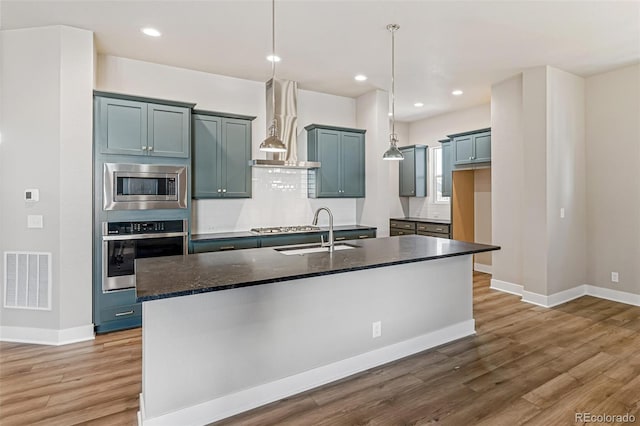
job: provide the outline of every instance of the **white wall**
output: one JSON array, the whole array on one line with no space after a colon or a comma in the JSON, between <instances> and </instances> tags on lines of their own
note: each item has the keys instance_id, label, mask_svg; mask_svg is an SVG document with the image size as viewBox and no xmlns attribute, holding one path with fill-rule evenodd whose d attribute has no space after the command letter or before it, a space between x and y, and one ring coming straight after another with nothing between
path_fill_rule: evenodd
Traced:
<instances>
[{"instance_id":1,"label":"white wall","mask_svg":"<svg viewBox=\"0 0 640 426\"><path fill-rule=\"evenodd\" d=\"M432 148L440 145L438 141L445 138L449 134L457 133L489 127L491 126L491 107L489 103L478 106L409 123L409 140L401 141L401 145L423 144ZM435 204L433 196L433 183L430 178L429 183L429 196L424 198L409 198L409 216L450 219L450 204Z\"/></svg>"},{"instance_id":2,"label":"white wall","mask_svg":"<svg viewBox=\"0 0 640 426\"><path fill-rule=\"evenodd\" d=\"M158 98L195 102L197 109L209 110L257 116L253 122L252 131L253 158L265 158L265 154L257 150L266 133L265 115L266 111L266 95L264 83L217 75L123 58L100 55L98 65L97 89ZM356 199L328 199L316 200L307 198L307 170L253 168L253 198L240 200L201 200L193 202L192 233L200 233L248 230L257 226L299 225L311 223L315 208L326 206L332 210L336 224L356 224ZM298 150L300 159L306 159L306 125L314 123L356 128L356 100L349 98L299 90L298 105Z\"/></svg>"},{"instance_id":3,"label":"white wall","mask_svg":"<svg viewBox=\"0 0 640 426\"><path fill-rule=\"evenodd\" d=\"M491 101L492 155L491 179L492 183L492 243L499 246L501 250L494 252L492 259L492 279L522 286L522 254L523 202L524 170L523 165L523 122L522 99L522 75L520 74L492 86Z\"/></svg>"},{"instance_id":4,"label":"white wall","mask_svg":"<svg viewBox=\"0 0 640 426\"><path fill-rule=\"evenodd\" d=\"M586 178L588 194L587 201L587 239L588 243L587 284L640 294L640 187L638 169L640 162L640 64L586 78L586 117L587 173ZM620 283L612 283L610 274L614 271L619 272Z\"/></svg>"},{"instance_id":5,"label":"white wall","mask_svg":"<svg viewBox=\"0 0 640 426\"><path fill-rule=\"evenodd\" d=\"M92 90L94 70L93 34L88 31L62 26L48 27L1 32L2 58L0 112L2 139L0 146L0 198L2 202L2 214L0 218L0 251L39 251L52 253L52 311L40 311L0 308L2 323L1 338L57 343L71 340L92 338L92 219ZM23 201L24 191L27 187L40 189L40 202L29 204ZM26 229L27 218L30 214L43 216L44 229Z\"/></svg>"},{"instance_id":6,"label":"white wall","mask_svg":"<svg viewBox=\"0 0 640 426\"><path fill-rule=\"evenodd\" d=\"M493 267L494 279L520 285L528 294L547 296L585 284L586 256L586 227L584 83L582 78L554 68L544 66L530 69L520 75L492 87L492 130L493 234L495 244L502 246L502 250L495 255ZM565 210L564 218L560 217L560 208Z\"/></svg>"}]
</instances>

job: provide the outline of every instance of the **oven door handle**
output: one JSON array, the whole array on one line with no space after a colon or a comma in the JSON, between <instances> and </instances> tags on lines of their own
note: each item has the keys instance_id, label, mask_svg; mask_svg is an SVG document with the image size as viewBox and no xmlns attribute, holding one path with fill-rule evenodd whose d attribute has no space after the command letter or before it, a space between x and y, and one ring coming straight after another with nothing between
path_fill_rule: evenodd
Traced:
<instances>
[{"instance_id":1,"label":"oven door handle","mask_svg":"<svg viewBox=\"0 0 640 426\"><path fill-rule=\"evenodd\" d=\"M102 241L108 241L131 240L136 240L157 238L180 237L184 237L188 234L185 232L173 232L171 233L143 234L136 234L114 235L107 235L102 237Z\"/></svg>"}]
</instances>

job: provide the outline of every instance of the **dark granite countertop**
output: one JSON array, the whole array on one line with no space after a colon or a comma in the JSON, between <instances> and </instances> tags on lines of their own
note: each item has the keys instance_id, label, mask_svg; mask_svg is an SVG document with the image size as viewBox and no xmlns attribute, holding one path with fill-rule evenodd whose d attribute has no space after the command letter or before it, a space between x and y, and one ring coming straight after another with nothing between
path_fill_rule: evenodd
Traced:
<instances>
[{"instance_id":1,"label":"dark granite countertop","mask_svg":"<svg viewBox=\"0 0 640 426\"><path fill-rule=\"evenodd\" d=\"M332 254L326 253L313 253L302 255L285 255L276 251L274 247L223 252L206 253L155 258L136 259L136 295L139 302L271 283L324 275L395 265L497 250L500 247L425 236L407 235L408 236L349 241L345 243L357 248L336 251Z\"/></svg>"},{"instance_id":2,"label":"dark granite countertop","mask_svg":"<svg viewBox=\"0 0 640 426\"><path fill-rule=\"evenodd\" d=\"M442 224L451 224L451 221L447 219L424 218L419 217L400 217L396 218L390 218L390 220L399 220L415 222L424 222Z\"/></svg>"},{"instance_id":3,"label":"dark granite countertop","mask_svg":"<svg viewBox=\"0 0 640 426\"><path fill-rule=\"evenodd\" d=\"M288 235L311 234L324 232L328 232L328 227L321 227L320 231L297 232L293 233L273 234L260 234L248 231L236 232L213 233L199 234L195 234L191 236L191 241L204 241L222 239L244 238L249 237L261 237L261 238L279 235ZM339 226L334 226L334 231L371 230L377 229L376 227L361 225L341 225Z\"/></svg>"}]
</instances>

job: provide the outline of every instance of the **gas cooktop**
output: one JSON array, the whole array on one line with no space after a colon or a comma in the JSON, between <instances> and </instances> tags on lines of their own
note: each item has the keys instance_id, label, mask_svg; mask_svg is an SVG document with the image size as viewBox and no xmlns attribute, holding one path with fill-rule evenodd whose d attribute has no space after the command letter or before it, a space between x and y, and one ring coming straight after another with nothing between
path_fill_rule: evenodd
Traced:
<instances>
[{"instance_id":1,"label":"gas cooktop","mask_svg":"<svg viewBox=\"0 0 640 426\"><path fill-rule=\"evenodd\" d=\"M308 232L319 231L320 229L319 227L310 225L302 225L298 226L292 226L274 227L270 227L252 228L250 231L259 234L278 234L295 233Z\"/></svg>"}]
</instances>

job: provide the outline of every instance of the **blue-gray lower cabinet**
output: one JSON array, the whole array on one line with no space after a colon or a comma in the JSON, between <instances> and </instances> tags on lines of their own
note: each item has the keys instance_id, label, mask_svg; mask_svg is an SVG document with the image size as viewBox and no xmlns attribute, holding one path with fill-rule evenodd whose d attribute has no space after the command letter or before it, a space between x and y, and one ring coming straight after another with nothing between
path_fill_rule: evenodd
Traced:
<instances>
[{"instance_id":1,"label":"blue-gray lower cabinet","mask_svg":"<svg viewBox=\"0 0 640 426\"><path fill-rule=\"evenodd\" d=\"M190 253L196 253L226 251L242 249L255 248L259 248L259 242L257 237L245 237L241 238L218 239L206 240L201 240L191 241L190 246Z\"/></svg>"},{"instance_id":2,"label":"blue-gray lower cabinet","mask_svg":"<svg viewBox=\"0 0 640 426\"><path fill-rule=\"evenodd\" d=\"M344 128L314 124L304 127L307 132L308 161L317 161L321 163L320 168L308 170L308 196L312 198L357 198L365 196L365 130Z\"/></svg>"},{"instance_id":3,"label":"blue-gray lower cabinet","mask_svg":"<svg viewBox=\"0 0 640 426\"><path fill-rule=\"evenodd\" d=\"M292 234L276 235L260 236L260 247L270 247L290 245L314 243L321 243L321 235L319 232L314 234Z\"/></svg>"},{"instance_id":4,"label":"blue-gray lower cabinet","mask_svg":"<svg viewBox=\"0 0 640 426\"><path fill-rule=\"evenodd\" d=\"M370 229L365 230L360 230L338 231L334 232L334 237L335 241L352 240L376 238L376 230ZM325 241L327 237L325 234Z\"/></svg>"},{"instance_id":5,"label":"blue-gray lower cabinet","mask_svg":"<svg viewBox=\"0 0 640 426\"><path fill-rule=\"evenodd\" d=\"M451 139L444 139L439 141L441 145L441 154L442 176L442 189L441 187L443 197L451 197L452 191L452 168L451 145Z\"/></svg>"},{"instance_id":6,"label":"blue-gray lower cabinet","mask_svg":"<svg viewBox=\"0 0 640 426\"><path fill-rule=\"evenodd\" d=\"M453 165L457 165L481 163L491 162L491 132L489 128L474 131L450 135L447 136L451 139L451 145L452 161Z\"/></svg>"},{"instance_id":7,"label":"blue-gray lower cabinet","mask_svg":"<svg viewBox=\"0 0 640 426\"><path fill-rule=\"evenodd\" d=\"M427 197L427 169L428 147L425 145L412 145L399 148L405 159L399 162L399 196L406 197Z\"/></svg>"},{"instance_id":8,"label":"blue-gray lower cabinet","mask_svg":"<svg viewBox=\"0 0 640 426\"><path fill-rule=\"evenodd\" d=\"M250 198L252 194L252 170L249 164L251 157L251 122L256 117L237 116L231 117L219 115L220 113L201 111L194 111L193 120L193 155L192 159L193 179L193 198L199 199L216 198Z\"/></svg>"},{"instance_id":9,"label":"blue-gray lower cabinet","mask_svg":"<svg viewBox=\"0 0 640 426\"><path fill-rule=\"evenodd\" d=\"M147 102L138 97L113 94L111 98L108 93L100 92L95 92L96 123L95 132L96 142L102 154L133 155L184 158L189 158L191 104L183 104L173 105Z\"/></svg>"}]
</instances>

